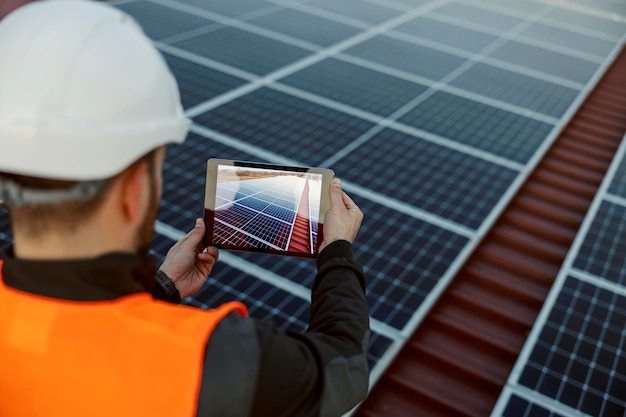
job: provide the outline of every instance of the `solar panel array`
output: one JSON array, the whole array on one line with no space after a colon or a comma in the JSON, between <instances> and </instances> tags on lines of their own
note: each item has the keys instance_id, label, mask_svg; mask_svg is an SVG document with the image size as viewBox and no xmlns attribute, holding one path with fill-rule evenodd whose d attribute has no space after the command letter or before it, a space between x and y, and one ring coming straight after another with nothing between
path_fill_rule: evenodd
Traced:
<instances>
[{"instance_id":1,"label":"solar panel array","mask_svg":"<svg viewBox=\"0 0 626 417\"><path fill-rule=\"evenodd\" d=\"M135 17L162 52L179 83L186 114L193 119L192 131L184 145L170 146L164 169L164 192L153 250L161 259L174 241L182 236L203 213L205 162L210 157L332 168L366 215L355 246L356 257L365 265L373 335L369 356L374 382L452 278L527 175L620 49L626 27L590 1L578 1L565 8L552 4L523 0L119 0L111 3ZM223 252L207 285L188 303L205 309L234 298L246 302L253 316L275 320L284 328L300 330L306 328L311 283L316 272L313 260ZM0 240L9 241L7 216L0 217Z\"/></svg>"},{"instance_id":2,"label":"solar panel array","mask_svg":"<svg viewBox=\"0 0 626 417\"><path fill-rule=\"evenodd\" d=\"M511 411L524 401L528 407L540 407L556 415L605 417L626 416L626 263L623 258L626 251L626 189L624 185L626 170L626 141L623 141L599 192L598 192L530 336L510 377L507 385L492 415L509 417L540 414L516 414Z\"/></svg>"}]
</instances>

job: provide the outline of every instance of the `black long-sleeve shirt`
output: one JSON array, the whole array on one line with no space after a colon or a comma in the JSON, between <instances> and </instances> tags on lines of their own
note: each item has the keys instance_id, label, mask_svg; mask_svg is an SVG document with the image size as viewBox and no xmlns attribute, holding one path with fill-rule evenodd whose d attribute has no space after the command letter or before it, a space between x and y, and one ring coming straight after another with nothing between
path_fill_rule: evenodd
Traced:
<instances>
[{"instance_id":1,"label":"black long-sleeve shirt","mask_svg":"<svg viewBox=\"0 0 626 417\"><path fill-rule=\"evenodd\" d=\"M206 347L197 413L198 417L219 416L337 416L347 411L364 398L367 392L368 372L366 353L369 340L369 325L367 304L365 298L365 281L361 266L353 259L351 243L340 241L327 246L317 259L318 273L313 284L309 327L305 333L284 332L271 322L231 314L222 320L214 330ZM45 296L76 301L112 300L129 294L151 290L155 294L163 295L159 287L154 285L155 268L149 260L126 254L112 254L91 260L55 261L28 261L16 259L10 249L5 252L2 278L7 285L23 291Z\"/></svg>"}]
</instances>

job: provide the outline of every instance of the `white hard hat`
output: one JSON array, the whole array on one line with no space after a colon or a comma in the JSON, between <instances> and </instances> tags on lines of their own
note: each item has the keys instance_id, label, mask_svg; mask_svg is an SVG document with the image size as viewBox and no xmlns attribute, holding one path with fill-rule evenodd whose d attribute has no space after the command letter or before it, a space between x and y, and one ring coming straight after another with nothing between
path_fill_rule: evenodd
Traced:
<instances>
[{"instance_id":1,"label":"white hard hat","mask_svg":"<svg viewBox=\"0 0 626 417\"><path fill-rule=\"evenodd\" d=\"M63 180L87 181L107 178L120 172L149 151L170 142L184 142L190 123L184 115L176 82L162 57L132 18L111 6L85 0L54 0L32 3L17 10L0 22L0 172Z\"/></svg>"}]
</instances>

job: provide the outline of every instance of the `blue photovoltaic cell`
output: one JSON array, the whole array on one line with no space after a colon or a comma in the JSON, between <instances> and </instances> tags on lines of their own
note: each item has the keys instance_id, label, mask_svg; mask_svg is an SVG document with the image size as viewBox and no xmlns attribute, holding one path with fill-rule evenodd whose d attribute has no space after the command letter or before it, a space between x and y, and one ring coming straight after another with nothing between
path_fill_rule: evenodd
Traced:
<instances>
[{"instance_id":1,"label":"blue photovoltaic cell","mask_svg":"<svg viewBox=\"0 0 626 417\"><path fill-rule=\"evenodd\" d=\"M282 10L256 18L250 20L249 23L268 29L321 46L328 46L339 42L360 32L360 29L351 26L310 14L287 8Z\"/></svg>"},{"instance_id":2,"label":"blue photovoltaic cell","mask_svg":"<svg viewBox=\"0 0 626 417\"><path fill-rule=\"evenodd\" d=\"M430 18L420 17L398 27L396 31L409 34L431 41L458 48L465 51L479 52L499 38L499 37L454 25Z\"/></svg>"},{"instance_id":3,"label":"blue photovoltaic cell","mask_svg":"<svg viewBox=\"0 0 626 417\"><path fill-rule=\"evenodd\" d=\"M267 88L262 88L201 115L195 118L195 122L224 133L248 143L252 144L312 166L319 165L373 126L370 122Z\"/></svg>"},{"instance_id":4,"label":"blue photovoltaic cell","mask_svg":"<svg viewBox=\"0 0 626 417\"><path fill-rule=\"evenodd\" d=\"M227 27L174 43L172 44L177 47L258 75L264 75L296 61L310 54L310 51L255 34L230 27Z\"/></svg>"},{"instance_id":5,"label":"blue photovoltaic cell","mask_svg":"<svg viewBox=\"0 0 626 417\"><path fill-rule=\"evenodd\" d=\"M368 351L367 356L370 369L380 360L387 351L393 341L386 337L375 332L372 332L371 334L369 350Z\"/></svg>"},{"instance_id":6,"label":"blue photovoltaic cell","mask_svg":"<svg viewBox=\"0 0 626 417\"><path fill-rule=\"evenodd\" d=\"M354 248L355 256L363 265L368 284L367 294L371 316L397 329L403 329L425 298L445 273L467 243L468 239L449 231L369 201L355 197L355 201L361 208L365 216Z\"/></svg>"},{"instance_id":7,"label":"blue photovoltaic cell","mask_svg":"<svg viewBox=\"0 0 626 417\"><path fill-rule=\"evenodd\" d=\"M166 38L178 34L214 24L218 26L215 22L198 16L147 1L140 0L133 2L120 4L117 7L134 17L140 24L147 35L151 38L156 40Z\"/></svg>"},{"instance_id":8,"label":"blue photovoltaic cell","mask_svg":"<svg viewBox=\"0 0 626 417\"><path fill-rule=\"evenodd\" d=\"M509 15L489 10L485 8L477 7L472 6L455 2L451 2L435 9L433 12L456 18L462 21L468 22L494 30L508 31L523 21L523 19Z\"/></svg>"},{"instance_id":9,"label":"blue photovoltaic cell","mask_svg":"<svg viewBox=\"0 0 626 417\"><path fill-rule=\"evenodd\" d=\"M452 94L439 91L398 120L401 122L461 143L522 163L527 163L548 135L554 126L550 124L542 122Z\"/></svg>"},{"instance_id":10,"label":"blue photovoltaic cell","mask_svg":"<svg viewBox=\"0 0 626 417\"><path fill-rule=\"evenodd\" d=\"M214 0L177 0L180 2L189 5L215 13L230 17L235 17L242 18L248 15L255 14L263 11L270 12L276 8L276 6L263 0L238 0L234 1Z\"/></svg>"},{"instance_id":11,"label":"blue photovoltaic cell","mask_svg":"<svg viewBox=\"0 0 626 417\"><path fill-rule=\"evenodd\" d=\"M608 190L609 193L616 195L623 198L626 198L626 158L623 158L620 162Z\"/></svg>"},{"instance_id":12,"label":"blue photovoltaic cell","mask_svg":"<svg viewBox=\"0 0 626 417\"><path fill-rule=\"evenodd\" d=\"M451 82L452 85L508 103L526 108L533 111L557 118L561 117L569 107L580 92L574 89L488 65L480 63L476 64Z\"/></svg>"},{"instance_id":13,"label":"blue photovoltaic cell","mask_svg":"<svg viewBox=\"0 0 626 417\"><path fill-rule=\"evenodd\" d=\"M239 78L175 56L167 53L162 53L167 62L177 81L180 90L183 107L186 109L242 85L246 82Z\"/></svg>"},{"instance_id":14,"label":"blue photovoltaic cell","mask_svg":"<svg viewBox=\"0 0 626 417\"><path fill-rule=\"evenodd\" d=\"M511 394L509 401L501 417L566 417L559 413L553 412L536 403L531 402L515 394Z\"/></svg>"},{"instance_id":15,"label":"blue photovoltaic cell","mask_svg":"<svg viewBox=\"0 0 626 417\"><path fill-rule=\"evenodd\" d=\"M346 54L365 59L413 74L435 80L441 79L465 62L464 58L408 42L381 35L361 43L345 51Z\"/></svg>"},{"instance_id":16,"label":"blue photovoltaic cell","mask_svg":"<svg viewBox=\"0 0 626 417\"><path fill-rule=\"evenodd\" d=\"M312 0L304 3L308 6L312 6L324 10L333 12L341 16L347 17L351 19L355 19L374 24L383 22L400 14L402 12L382 5L358 0L343 0L339 1L333 0Z\"/></svg>"},{"instance_id":17,"label":"blue photovoltaic cell","mask_svg":"<svg viewBox=\"0 0 626 417\"><path fill-rule=\"evenodd\" d=\"M615 46L614 42L582 34L574 31L556 27L541 23L534 23L521 32L521 36L547 43L597 56L602 58L606 57Z\"/></svg>"},{"instance_id":18,"label":"blue photovoltaic cell","mask_svg":"<svg viewBox=\"0 0 626 417\"><path fill-rule=\"evenodd\" d=\"M622 285L626 285L626 207L608 202L603 200L585 238L574 263L574 267Z\"/></svg>"},{"instance_id":19,"label":"blue photovoltaic cell","mask_svg":"<svg viewBox=\"0 0 626 417\"><path fill-rule=\"evenodd\" d=\"M623 330L626 326L626 297L620 295L574 278L568 277L542 329L539 337L519 378L520 384L588 415L599 417L612 417L626 415L626 334Z\"/></svg>"},{"instance_id":20,"label":"blue photovoltaic cell","mask_svg":"<svg viewBox=\"0 0 626 417\"><path fill-rule=\"evenodd\" d=\"M553 19L559 22L565 23L573 27L577 27L590 30L614 37L618 39L622 37L626 31L626 23L606 18L593 16L589 13L584 13L568 9L566 8L556 7L546 14L547 19ZM595 2L589 4L590 6L594 6Z\"/></svg>"},{"instance_id":21,"label":"blue photovoltaic cell","mask_svg":"<svg viewBox=\"0 0 626 417\"><path fill-rule=\"evenodd\" d=\"M286 84L320 95L381 116L388 116L427 89L426 86L388 75L336 59L327 59L293 74L279 81Z\"/></svg>"},{"instance_id":22,"label":"blue photovoltaic cell","mask_svg":"<svg viewBox=\"0 0 626 417\"><path fill-rule=\"evenodd\" d=\"M489 56L511 63L534 70L539 71L565 79L581 83L587 83L598 68L599 64L540 48L514 41L508 41L493 52Z\"/></svg>"},{"instance_id":23,"label":"blue photovoltaic cell","mask_svg":"<svg viewBox=\"0 0 626 417\"><path fill-rule=\"evenodd\" d=\"M531 1L509 0L497 0L497 7L502 7L508 10L508 12L514 13L516 12L528 15L534 14L546 6L539 2ZM501 12L505 14L505 9Z\"/></svg>"},{"instance_id":24,"label":"blue photovoltaic cell","mask_svg":"<svg viewBox=\"0 0 626 417\"><path fill-rule=\"evenodd\" d=\"M390 129L385 129L343 159L341 163L352 168L343 175L346 179L395 199L423 209L447 219L474 229L478 228L517 176L517 172L499 165Z\"/></svg>"}]
</instances>

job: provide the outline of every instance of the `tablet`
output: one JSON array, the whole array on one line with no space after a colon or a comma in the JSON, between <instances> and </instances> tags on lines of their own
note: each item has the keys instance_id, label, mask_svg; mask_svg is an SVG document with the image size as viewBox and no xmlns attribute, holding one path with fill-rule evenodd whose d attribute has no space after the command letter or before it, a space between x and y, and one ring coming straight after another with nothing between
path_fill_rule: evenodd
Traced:
<instances>
[{"instance_id":1,"label":"tablet","mask_svg":"<svg viewBox=\"0 0 626 417\"><path fill-rule=\"evenodd\" d=\"M224 249L306 257L315 257L323 237L324 216L329 206L329 187L334 175L333 171L329 169L285 166L219 159L208 159L207 164L204 217L206 228L204 242L205 246L213 246Z\"/></svg>"}]
</instances>

